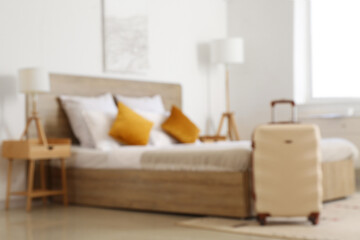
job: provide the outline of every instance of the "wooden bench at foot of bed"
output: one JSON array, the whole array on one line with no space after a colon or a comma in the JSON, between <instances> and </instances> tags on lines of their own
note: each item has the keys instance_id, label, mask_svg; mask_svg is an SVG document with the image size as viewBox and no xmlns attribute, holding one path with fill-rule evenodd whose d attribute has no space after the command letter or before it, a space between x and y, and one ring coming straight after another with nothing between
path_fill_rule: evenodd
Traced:
<instances>
[{"instance_id":1,"label":"wooden bench at foot of bed","mask_svg":"<svg viewBox=\"0 0 360 240\"><path fill-rule=\"evenodd\" d=\"M130 170L117 170L83 169L68 168L68 186L69 202L75 204L103 207L119 208L201 215L206 215L247 218L252 215L250 187L250 174L246 172L210 172L176 171ZM346 197L355 192L355 173L352 159L339 161L322 163L323 175L324 201L328 201ZM51 182L54 188L61 185L59 168L51 167Z\"/></svg>"}]
</instances>

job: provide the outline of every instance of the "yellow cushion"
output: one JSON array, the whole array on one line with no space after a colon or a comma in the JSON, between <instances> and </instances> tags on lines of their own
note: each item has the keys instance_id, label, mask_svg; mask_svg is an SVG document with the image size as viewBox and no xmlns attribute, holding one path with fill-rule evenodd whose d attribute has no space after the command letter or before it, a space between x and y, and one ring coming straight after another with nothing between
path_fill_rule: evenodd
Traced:
<instances>
[{"instance_id":1,"label":"yellow cushion","mask_svg":"<svg viewBox=\"0 0 360 240\"><path fill-rule=\"evenodd\" d=\"M130 145L147 145L149 139L151 128L152 130L153 123L139 115L129 108L123 104L119 102L118 105L118 113L117 117L112 126L109 132L109 135L122 143Z\"/></svg>"},{"instance_id":2,"label":"yellow cushion","mask_svg":"<svg viewBox=\"0 0 360 240\"><path fill-rule=\"evenodd\" d=\"M198 138L200 130L198 129L196 125L189 120L182 112L179 108L173 106L171 112L171 114L167 120L162 124L162 128L169 134L180 142L185 143L194 143Z\"/></svg>"}]
</instances>

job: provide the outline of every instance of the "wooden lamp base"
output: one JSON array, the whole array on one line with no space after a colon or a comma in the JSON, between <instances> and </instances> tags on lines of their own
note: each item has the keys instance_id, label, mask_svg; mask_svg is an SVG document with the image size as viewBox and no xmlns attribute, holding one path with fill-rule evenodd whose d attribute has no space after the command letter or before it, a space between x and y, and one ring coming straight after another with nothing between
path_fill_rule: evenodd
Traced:
<instances>
[{"instance_id":1,"label":"wooden lamp base","mask_svg":"<svg viewBox=\"0 0 360 240\"><path fill-rule=\"evenodd\" d=\"M23 140L26 136L31 123L33 122L31 121L35 121L38 137L40 144L47 146L48 144L47 138L42 124L40 119L36 113L32 113L34 114L28 118L26 126L24 131L22 134L20 139Z\"/></svg>"},{"instance_id":2,"label":"wooden lamp base","mask_svg":"<svg viewBox=\"0 0 360 240\"><path fill-rule=\"evenodd\" d=\"M240 140L240 138L237 125L235 119L234 113L232 112L226 112L222 114L217 132L216 136L220 136L223 124L224 124L224 120L227 119L228 123L228 129L227 134L230 140Z\"/></svg>"},{"instance_id":3,"label":"wooden lamp base","mask_svg":"<svg viewBox=\"0 0 360 240\"><path fill-rule=\"evenodd\" d=\"M45 145L43 146L47 146L48 144L47 138L42 124L40 119L38 115L37 108L37 100L38 100L36 92L31 94L32 104L32 112L31 116L28 117L25 129L21 136L20 140L24 140L25 139L29 129L30 125L33 122L31 121L35 121L39 143Z\"/></svg>"}]
</instances>

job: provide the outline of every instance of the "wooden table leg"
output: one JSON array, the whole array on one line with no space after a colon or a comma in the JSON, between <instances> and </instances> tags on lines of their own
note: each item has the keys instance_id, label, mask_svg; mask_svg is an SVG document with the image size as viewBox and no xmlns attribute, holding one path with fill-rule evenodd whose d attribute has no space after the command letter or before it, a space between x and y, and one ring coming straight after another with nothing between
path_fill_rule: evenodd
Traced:
<instances>
[{"instance_id":1,"label":"wooden table leg","mask_svg":"<svg viewBox=\"0 0 360 240\"><path fill-rule=\"evenodd\" d=\"M31 160L29 160L28 178L27 198L27 205L26 209L27 211L31 211L32 196L33 190L34 175L35 167L35 161Z\"/></svg>"},{"instance_id":2,"label":"wooden table leg","mask_svg":"<svg viewBox=\"0 0 360 240\"><path fill-rule=\"evenodd\" d=\"M67 188L67 184L66 169L65 160L63 157L61 160L61 176L62 184L63 198L64 206L68 206L68 197Z\"/></svg>"},{"instance_id":3,"label":"wooden table leg","mask_svg":"<svg viewBox=\"0 0 360 240\"><path fill-rule=\"evenodd\" d=\"M46 189L46 181L45 164L45 160L41 160L40 163L40 170L41 186L41 190L45 191ZM46 205L47 203L47 197L45 196L43 197L42 198L43 204Z\"/></svg>"},{"instance_id":4,"label":"wooden table leg","mask_svg":"<svg viewBox=\"0 0 360 240\"><path fill-rule=\"evenodd\" d=\"M6 196L5 209L8 210L9 208L9 203L11 192L12 175L13 161L13 159L9 159L8 164L7 181L7 189Z\"/></svg>"}]
</instances>

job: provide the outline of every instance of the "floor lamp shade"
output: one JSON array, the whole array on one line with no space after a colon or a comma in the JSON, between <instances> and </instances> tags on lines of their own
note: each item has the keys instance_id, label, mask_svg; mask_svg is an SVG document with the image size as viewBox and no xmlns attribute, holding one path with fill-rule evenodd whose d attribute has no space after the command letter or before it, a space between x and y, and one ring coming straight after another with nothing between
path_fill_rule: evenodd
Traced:
<instances>
[{"instance_id":1,"label":"floor lamp shade","mask_svg":"<svg viewBox=\"0 0 360 240\"><path fill-rule=\"evenodd\" d=\"M20 90L21 92L28 93L36 93L49 92L50 90L50 83L48 74L44 69L40 68L25 68L19 70Z\"/></svg>"},{"instance_id":2,"label":"floor lamp shade","mask_svg":"<svg viewBox=\"0 0 360 240\"><path fill-rule=\"evenodd\" d=\"M244 61L244 43L242 38L229 38L227 39L222 39L216 40L212 43L211 48L211 61L214 63L232 64L237 63L243 63Z\"/></svg>"}]
</instances>

